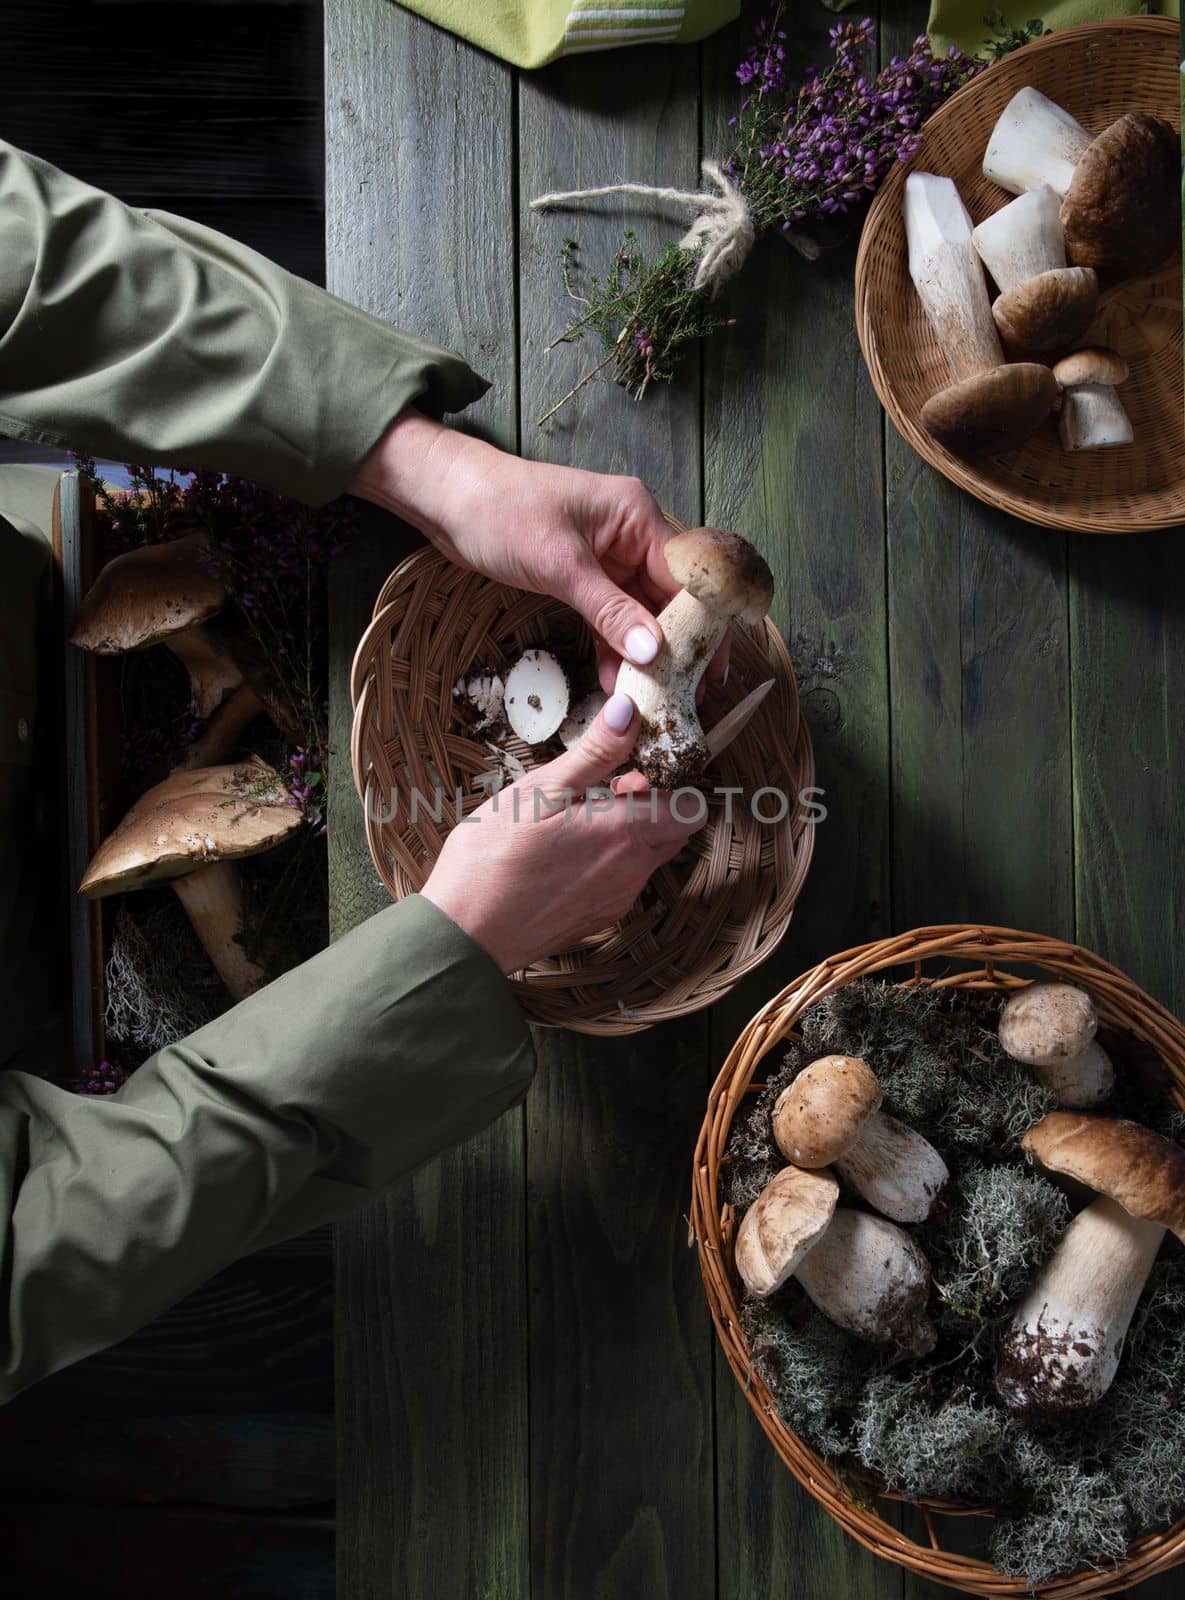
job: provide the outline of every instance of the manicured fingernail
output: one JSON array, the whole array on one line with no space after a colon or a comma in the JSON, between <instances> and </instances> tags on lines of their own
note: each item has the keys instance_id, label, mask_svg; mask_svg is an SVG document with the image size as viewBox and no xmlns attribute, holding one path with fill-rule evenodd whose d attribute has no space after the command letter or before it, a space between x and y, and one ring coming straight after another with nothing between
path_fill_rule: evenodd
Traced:
<instances>
[{"instance_id":1,"label":"manicured fingernail","mask_svg":"<svg viewBox=\"0 0 1185 1600\"><path fill-rule=\"evenodd\" d=\"M653 661L658 654L659 642L655 635L643 625L639 624L629 628L625 638L625 649L627 657L635 664L644 665Z\"/></svg>"},{"instance_id":2,"label":"manicured fingernail","mask_svg":"<svg viewBox=\"0 0 1185 1600\"><path fill-rule=\"evenodd\" d=\"M630 696L624 693L614 693L607 701L603 709L604 721L611 731L622 733L628 728L635 714L635 706Z\"/></svg>"}]
</instances>

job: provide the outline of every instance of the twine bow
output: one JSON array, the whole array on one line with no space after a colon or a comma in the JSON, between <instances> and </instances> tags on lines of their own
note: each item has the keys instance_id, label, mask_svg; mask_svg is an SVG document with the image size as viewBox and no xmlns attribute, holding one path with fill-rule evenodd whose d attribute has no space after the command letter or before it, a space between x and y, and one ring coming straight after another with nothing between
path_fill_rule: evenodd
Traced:
<instances>
[{"instance_id":1,"label":"twine bow","mask_svg":"<svg viewBox=\"0 0 1185 1600\"><path fill-rule=\"evenodd\" d=\"M688 191L670 187L628 183L544 194L531 201L531 210L542 211L558 205L609 195L637 195L690 208L697 214L680 241L681 248L700 252L694 282L695 289L708 288L712 295L741 268L754 243L756 231L749 205L736 185L725 175L717 161L708 158L702 162L703 175L719 192Z\"/></svg>"}]
</instances>

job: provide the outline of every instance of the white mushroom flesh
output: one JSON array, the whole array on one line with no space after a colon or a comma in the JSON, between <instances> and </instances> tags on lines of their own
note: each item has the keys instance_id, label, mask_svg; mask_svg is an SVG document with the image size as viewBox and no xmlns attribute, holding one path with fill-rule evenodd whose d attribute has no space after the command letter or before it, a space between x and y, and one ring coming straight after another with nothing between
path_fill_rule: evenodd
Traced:
<instances>
[{"instance_id":1,"label":"white mushroom flesh","mask_svg":"<svg viewBox=\"0 0 1185 1600\"><path fill-rule=\"evenodd\" d=\"M996 1374L997 1389L1008 1408L1024 1420L1051 1420L1093 1406L1106 1393L1115 1375L1129 1324L1166 1230L1159 1224L1135 1218L1109 1197L1101 1196L1075 1218L1018 1307L1001 1347Z\"/></svg>"},{"instance_id":2,"label":"white mushroom flesh","mask_svg":"<svg viewBox=\"0 0 1185 1600\"><path fill-rule=\"evenodd\" d=\"M570 695L568 678L556 657L546 649L528 649L513 667L505 678L504 705L506 718L512 731L528 745L542 744L555 735L568 714Z\"/></svg>"},{"instance_id":3,"label":"white mushroom flesh","mask_svg":"<svg viewBox=\"0 0 1185 1600\"><path fill-rule=\"evenodd\" d=\"M1077 451L1112 448L1130 444L1134 437L1131 421L1114 387L1100 384L1085 384L1064 390L1059 421L1059 434L1063 447L1068 451Z\"/></svg>"},{"instance_id":4,"label":"white mushroom flesh","mask_svg":"<svg viewBox=\"0 0 1185 1600\"><path fill-rule=\"evenodd\" d=\"M918 1223L928 1219L937 1198L949 1178L949 1171L941 1156L921 1133L881 1111L870 1116L854 1144L833 1163L840 1178L876 1209L899 1223Z\"/></svg>"},{"instance_id":5,"label":"white mushroom flesh","mask_svg":"<svg viewBox=\"0 0 1185 1600\"><path fill-rule=\"evenodd\" d=\"M1029 85L1015 94L999 117L990 136L983 162L984 176L1015 195L1047 185L1062 199L1069 189L1077 163L1092 142L1092 136L1067 111Z\"/></svg>"},{"instance_id":6,"label":"white mushroom flesh","mask_svg":"<svg viewBox=\"0 0 1185 1600\"><path fill-rule=\"evenodd\" d=\"M1096 1039L1092 1041L1075 1056L1064 1057L1047 1064L1035 1064L1032 1068L1034 1075L1053 1095L1059 1106L1080 1109L1087 1108L1100 1104L1109 1098L1114 1087L1115 1073L1110 1057Z\"/></svg>"},{"instance_id":7,"label":"white mushroom flesh","mask_svg":"<svg viewBox=\"0 0 1185 1600\"><path fill-rule=\"evenodd\" d=\"M927 1313L931 1276L927 1260L913 1239L891 1221L870 1214L839 1207L822 1239L797 1263L796 1276L815 1306L835 1324L868 1341L894 1344L918 1356L929 1352L937 1338Z\"/></svg>"},{"instance_id":8,"label":"white mushroom flesh","mask_svg":"<svg viewBox=\"0 0 1185 1600\"><path fill-rule=\"evenodd\" d=\"M572 708L559 730L560 739L566 749L574 748L605 705L607 697L604 691L598 688L583 697Z\"/></svg>"},{"instance_id":9,"label":"white mushroom flesh","mask_svg":"<svg viewBox=\"0 0 1185 1600\"><path fill-rule=\"evenodd\" d=\"M973 241L970 218L953 181L930 173L910 173L905 186L905 215L910 274L924 308L956 379L961 381L1002 365L1004 357L992 314L982 263Z\"/></svg>"},{"instance_id":10,"label":"white mushroom flesh","mask_svg":"<svg viewBox=\"0 0 1185 1600\"><path fill-rule=\"evenodd\" d=\"M1051 187L1043 185L1014 199L974 228L972 237L978 253L1001 292L1005 293L1046 272L1064 268L1066 264L1064 235L1060 218L1060 199Z\"/></svg>"},{"instance_id":11,"label":"white mushroom flesh","mask_svg":"<svg viewBox=\"0 0 1185 1600\"><path fill-rule=\"evenodd\" d=\"M454 698L464 700L471 708L476 718L474 732L483 732L502 721L504 713L504 684L501 676L493 672L483 672L458 680L453 689Z\"/></svg>"},{"instance_id":12,"label":"white mushroom flesh","mask_svg":"<svg viewBox=\"0 0 1185 1600\"><path fill-rule=\"evenodd\" d=\"M697 684L728 629L728 618L712 610L684 589L679 592L658 615L664 641L656 660L642 669L625 660L618 672L615 689L630 696L641 714L640 757L644 752L645 760L678 778L686 767L689 773L699 769L707 751L695 701Z\"/></svg>"}]
</instances>

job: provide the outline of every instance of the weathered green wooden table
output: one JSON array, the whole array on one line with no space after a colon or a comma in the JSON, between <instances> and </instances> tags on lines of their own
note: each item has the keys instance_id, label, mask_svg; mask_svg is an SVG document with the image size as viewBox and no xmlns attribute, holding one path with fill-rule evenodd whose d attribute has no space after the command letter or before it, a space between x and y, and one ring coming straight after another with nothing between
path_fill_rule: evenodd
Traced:
<instances>
[{"instance_id":1,"label":"weathered green wooden table","mask_svg":"<svg viewBox=\"0 0 1185 1600\"><path fill-rule=\"evenodd\" d=\"M852 320L852 246L810 267L775 242L757 250L730 298L739 320L676 385L635 404L610 384L592 386L543 433L533 420L577 378L588 351L547 347L566 315L557 255L564 234L576 234L590 263L607 259L628 219L647 247L673 235L678 222L601 203L572 218L531 214L533 194L627 178L695 188L701 154L725 151L740 33L731 29L703 45L590 55L521 76L382 0L326 0L328 284L341 297L465 353L494 386L463 423L529 456L639 474L682 518L735 526L764 550L780 582L775 615L792 643L829 812L790 935L775 959L714 1011L619 1043L541 1032L538 1076L525 1107L424 1171L384 1205L338 1230L339 1600L743 1600L921 1596L931 1587L875 1561L837 1531L775 1460L716 1350L685 1223L691 1150L711 1077L744 1019L795 973L834 949L925 922L983 919L1074 937L1102 951L1178 1011L1185 1007L1182 790L1185 785L1185 540L1173 533L1115 539L1050 534L988 511L925 468L885 424L861 361ZM343 561L334 596L336 795L331 867L337 933L383 903L347 781L347 665L379 584L401 550L390 526L378 529ZM901 51L925 19L918 0L885 1L882 50ZM815 57L832 17L814 0L796 0L794 55ZM1169 1577L1144 1594L1185 1590Z\"/></svg>"}]
</instances>

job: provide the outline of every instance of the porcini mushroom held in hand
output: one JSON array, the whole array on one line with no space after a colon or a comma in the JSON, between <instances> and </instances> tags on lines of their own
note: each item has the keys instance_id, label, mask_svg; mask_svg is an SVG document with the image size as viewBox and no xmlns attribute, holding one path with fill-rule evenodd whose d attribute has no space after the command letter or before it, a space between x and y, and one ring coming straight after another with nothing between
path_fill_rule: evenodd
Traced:
<instances>
[{"instance_id":1,"label":"porcini mushroom held in hand","mask_svg":"<svg viewBox=\"0 0 1185 1600\"><path fill-rule=\"evenodd\" d=\"M773 1137L785 1159L809 1170L833 1165L841 1178L871 1205L898 1222L920 1222L928 1218L950 1174L941 1156L920 1133L880 1110L882 1096L878 1080L865 1063L854 1057L833 1054L808 1064L778 1097L772 1113Z\"/></svg>"},{"instance_id":2,"label":"porcini mushroom held in hand","mask_svg":"<svg viewBox=\"0 0 1185 1600\"><path fill-rule=\"evenodd\" d=\"M1054 1094L1059 1105L1076 1108L1095 1106L1108 1098L1114 1086L1114 1070L1110 1059L1096 1039L1097 1014L1090 996L1077 986L1061 983L1033 983L1014 993L1002 1010L998 1030L1001 1045L1007 1054L1031 1067L1037 1079Z\"/></svg>"},{"instance_id":3,"label":"porcini mushroom held in hand","mask_svg":"<svg viewBox=\"0 0 1185 1600\"><path fill-rule=\"evenodd\" d=\"M1026 87L1016 94L1000 116L989 141L983 164L985 176L1015 194L1047 184L1063 198L1060 212L1069 263L1091 268L1112 281L1151 270L1172 254L1180 239L1179 140L1168 121L1146 113L1126 113L1093 138L1072 116L1034 88Z\"/></svg>"},{"instance_id":4,"label":"porcini mushroom held in hand","mask_svg":"<svg viewBox=\"0 0 1185 1600\"><path fill-rule=\"evenodd\" d=\"M70 638L76 647L102 655L120 654L164 643L181 661L189 674L193 715L206 719L242 683L242 674L225 639L201 625L222 608L228 598L223 583L211 569L205 536L196 532L165 543L139 547L113 559L103 567L81 605Z\"/></svg>"},{"instance_id":5,"label":"porcini mushroom held in hand","mask_svg":"<svg viewBox=\"0 0 1185 1600\"><path fill-rule=\"evenodd\" d=\"M238 937L242 927L241 891L236 860L270 848L303 826L303 817L291 803L273 768L255 757L235 765L176 772L145 793L97 850L79 887L79 893L93 899L166 882L174 889L199 938L234 999L242 999L263 981L266 974L249 958Z\"/></svg>"},{"instance_id":6,"label":"porcini mushroom held in hand","mask_svg":"<svg viewBox=\"0 0 1185 1600\"><path fill-rule=\"evenodd\" d=\"M795 1275L816 1307L835 1324L871 1342L895 1344L917 1356L928 1352L937 1340L926 1312L930 1286L930 1269L920 1249L900 1228L880 1217L837 1207L838 1185L831 1173L790 1167L775 1175L742 1219L735 1243L735 1262L747 1290L759 1298L768 1297Z\"/></svg>"},{"instance_id":7,"label":"porcini mushroom held in hand","mask_svg":"<svg viewBox=\"0 0 1185 1600\"><path fill-rule=\"evenodd\" d=\"M1057 194L1046 184L1012 201L974 228L972 237L978 253L1001 292L992 306L992 316L1007 352L1015 356L1032 356L1071 347L1082 338L1094 315L1098 298L1098 279L1092 268L1068 267Z\"/></svg>"},{"instance_id":8,"label":"porcini mushroom held in hand","mask_svg":"<svg viewBox=\"0 0 1185 1600\"><path fill-rule=\"evenodd\" d=\"M1057 402L1057 389L1047 368L1032 362L1006 365L992 313L982 262L974 244L971 219L952 180L931 173L910 173L905 186L905 219L911 277L956 381L929 399L919 414L922 425L948 449L970 453L1018 445L1041 426Z\"/></svg>"},{"instance_id":9,"label":"porcini mushroom held in hand","mask_svg":"<svg viewBox=\"0 0 1185 1600\"><path fill-rule=\"evenodd\" d=\"M1134 437L1131 421L1115 389L1129 377L1128 363L1114 351L1099 348L1082 350L1059 361L1052 369L1054 379L1062 393L1062 408L1059 420L1059 433L1063 447L1068 451L1109 448L1131 443Z\"/></svg>"},{"instance_id":10,"label":"porcini mushroom held in hand","mask_svg":"<svg viewBox=\"0 0 1185 1600\"><path fill-rule=\"evenodd\" d=\"M1185 1241L1185 1150L1146 1127L1126 1120L1054 1111L1027 1132L1021 1143L1045 1169L1078 1179L1100 1195L1075 1217L1021 1301L998 1355L995 1387L1009 1410L1023 1421L1052 1422L1096 1404L1114 1379L1129 1324L1167 1227Z\"/></svg>"},{"instance_id":11,"label":"porcini mushroom held in hand","mask_svg":"<svg viewBox=\"0 0 1185 1600\"><path fill-rule=\"evenodd\" d=\"M696 687L734 618L753 625L765 615L773 598L773 576L759 552L739 535L714 528L697 528L669 538L663 550L671 575L683 588L658 615L664 641L655 660L645 667L624 661L617 675L616 690L630 696L641 714L641 728L634 756L639 768L654 788L672 789L699 776L709 757L696 707Z\"/></svg>"}]
</instances>

